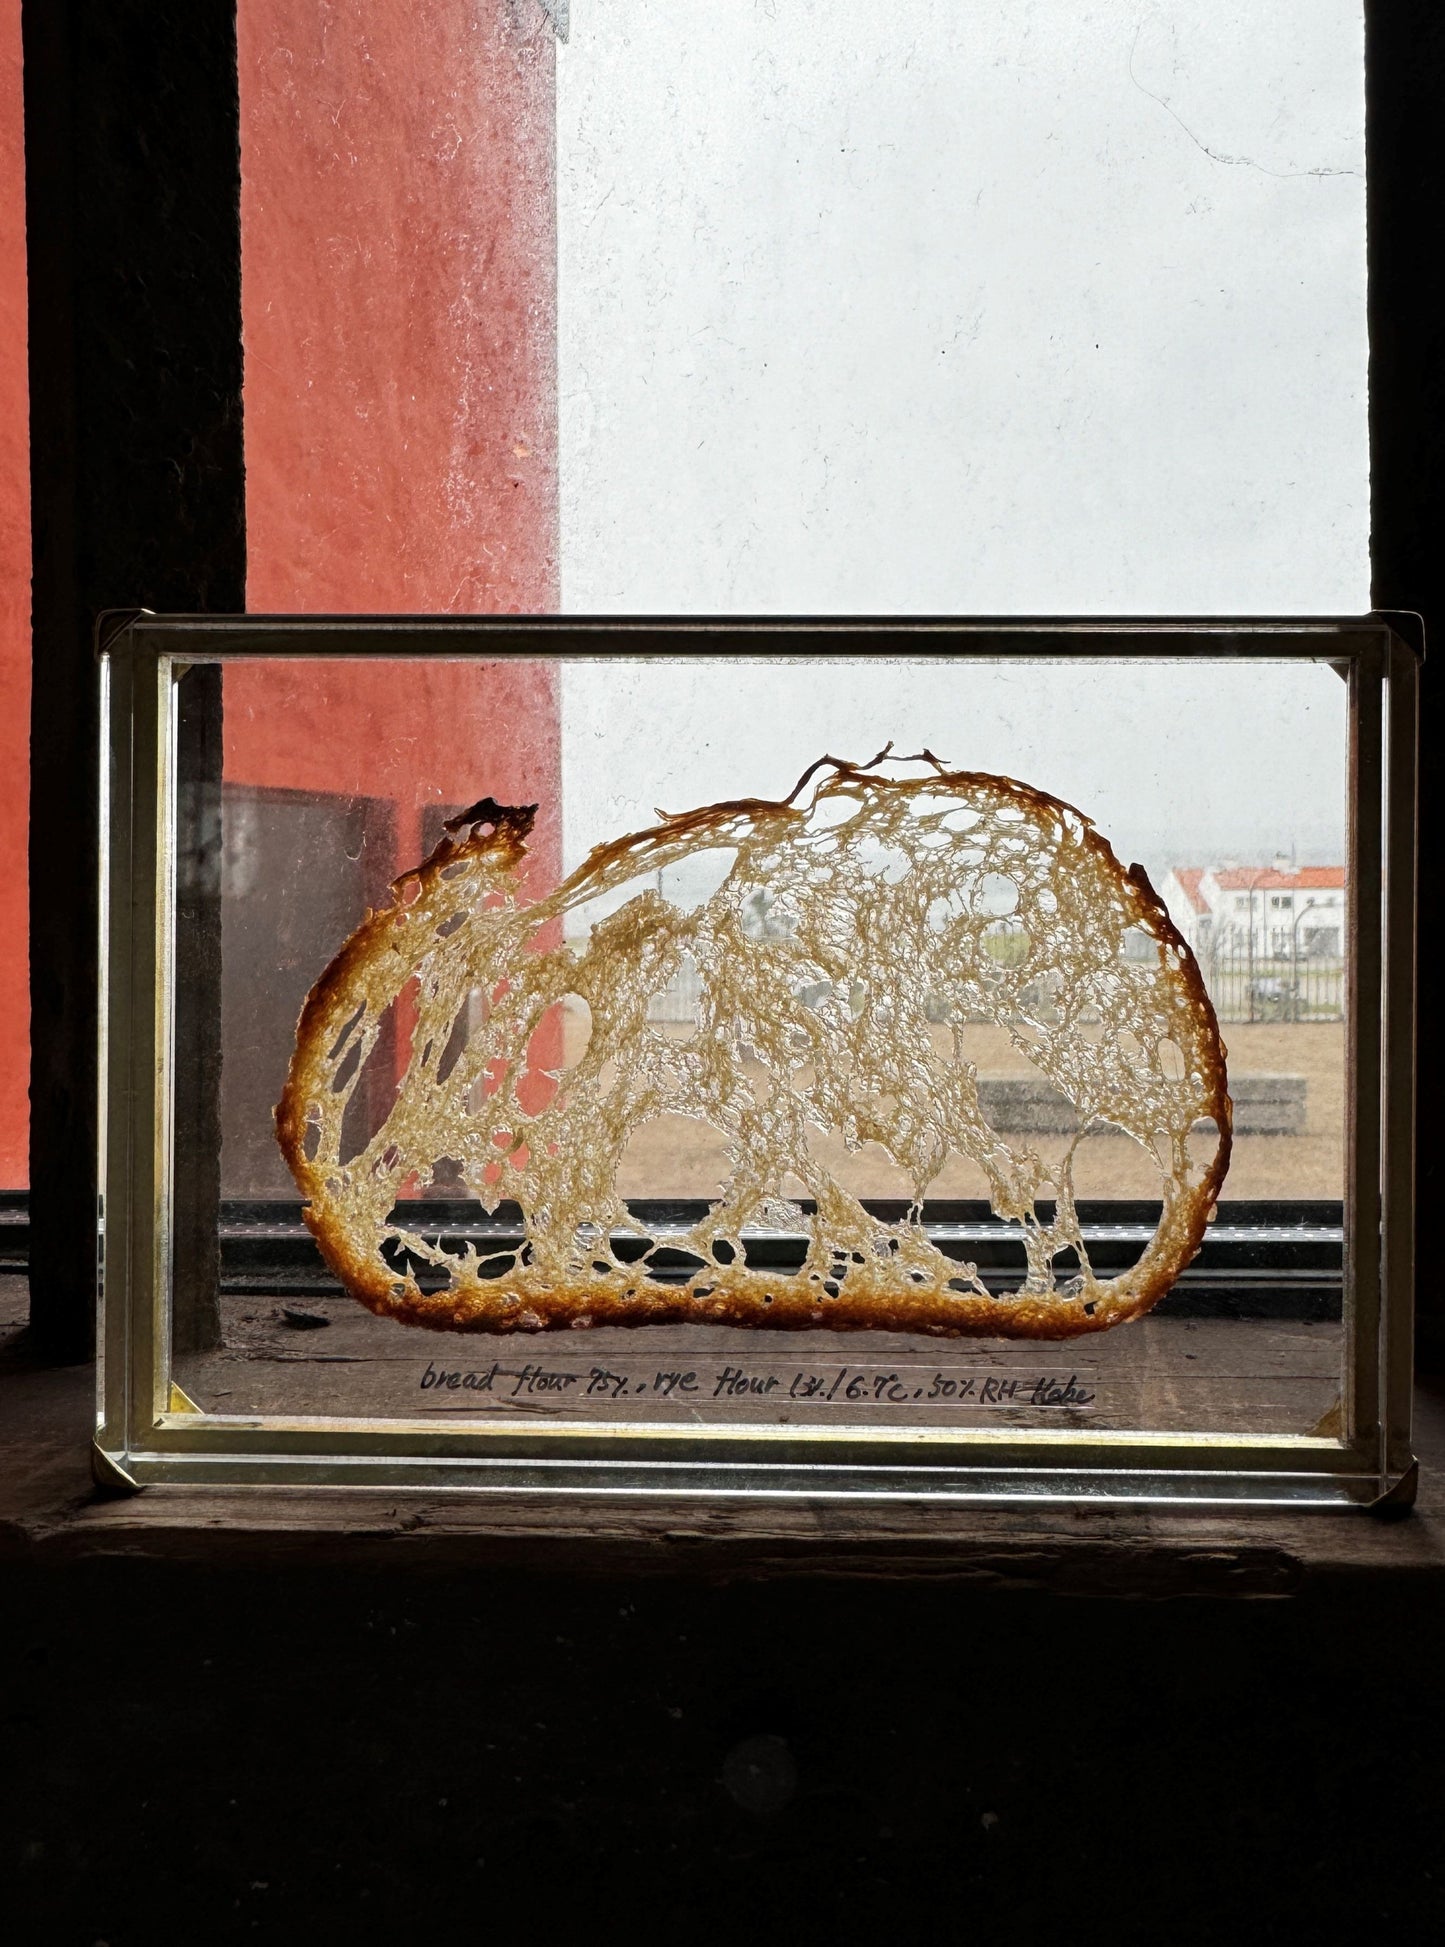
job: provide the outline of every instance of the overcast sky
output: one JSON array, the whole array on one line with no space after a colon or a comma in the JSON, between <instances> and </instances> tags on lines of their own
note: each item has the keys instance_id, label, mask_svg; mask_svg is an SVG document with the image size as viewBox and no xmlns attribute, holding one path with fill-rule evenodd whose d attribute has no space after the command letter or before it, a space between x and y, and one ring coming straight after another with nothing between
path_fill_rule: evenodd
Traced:
<instances>
[{"instance_id":1,"label":"overcast sky","mask_svg":"<svg viewBox=\"0 0 1445 1947\"><path fill-rule=\"evenodd\" d=\"M1346 685L1329 667L1316 664L1063 664L650 662L618 659L564 665L562 686L564 843L569 868L593 843L654 823L654 808L676 811L738 795L784 796L810 762L825 752L864 762L891 738L904 753L927 746L951 766L1009 774L1073 803L1094 820L1126 863L1137 858L1153 873L1175 863L1209 863L1227 855L1258 862L1296 846L1301 862L1334 863L1343 859Z\"/></svg>"},{"instance_id":2,"label":"overcast sky","mask_svg":"<svg viewBox=\"0 0 1445 1947\"><path fill-rule=\"evenodd\" d=\"M571 612L1321 614L1368 607L1362 17L1356 0L686 0L571 0L571 42L557 49L562 601Z\"/></svg>"}]
</instances>

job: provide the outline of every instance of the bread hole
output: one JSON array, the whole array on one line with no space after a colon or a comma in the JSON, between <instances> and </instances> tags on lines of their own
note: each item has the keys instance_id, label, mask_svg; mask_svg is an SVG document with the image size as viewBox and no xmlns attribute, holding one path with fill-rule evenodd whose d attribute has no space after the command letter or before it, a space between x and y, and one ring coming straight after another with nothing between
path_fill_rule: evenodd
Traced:
<instances>
[{"instance_id":1,"label":"bread hole","mask_svg":"<svg viewBox=\"0 0 1445 1947\"><path fill-rule=\"evenodd\" d=\"M860 1019L867 1006L869 989L865 981L855 978L848 982L847 987L838 994L837 998L841 1000L846 1008L848 1019L854 1022ZM839 1057L840 1061L852 1062L851 1050L841 1050Z\"/></svg>"},{"instance_id":2,"label":"bread hole","mask_svg":"<svg viewBox=\"0 0 1445 1947\"><path fill-rule=\"evenodd\" d=\"M1058 1002L1064 986L1062 975L1051 969L1040 975L1033 975L1019 993L1019 1005L1036 1022L1047 1028L1061 1026L1063 1017Z\"/></svg>"},{"instance_id":3,"label":"bread hole","mask_svg":"<svg viewBox=\"0 0 1445 1947\"><path fill-rule=\"evenodd\" d=\"M359 1034L335 1078L350 1087L341 1119L339 1159L347 1165L368 1149L396 1103L403 1046L408 1046L415 1029L419 996L419 983L414 976L407 979L367 1033Z\"/></svg>"},{"instance_id":4,"label":"bread hole","mask_svg":"<svg viewBox=\"0 0 1445 1947\"><path fill-rule=\"evenodd\" d=\"M1049 1195L1059 1188L1066 1157L1074 1194L1080 1198L1105 1199L1156 1199L1159 1193L1158 1161L1147 1144L1142 1145L1114 1123L1100 1116L1087 1124L1082 1133L1071 1137L1051 1136L1037 1138L1037 1146L1050 1172L1050 1187L1039 1194Z\"/></svg>"},{"instance_id":5,"label":"bread hole","mask_svg":"<svg viewBox=\"0 0 1445 1947\"><path fill-rule=\"evenodd\" d=\"M549 1060L546 1065L565 1071L575 1069L581 1063L591 1044L593 1029L592 1009L586 999L577 993L567 993L549 1011L549 1017L555 1017L560 1041L555 1065Z\"/></svg>"},{"instance_id":6,"label":"bread hole","mask_svg":"<svg viewBox=\"0 0 1445 1947\"><path fill-rule=\"evenodd\" d=\"M996 920L984 928L983 943L987 954L998 968L1011 970L1023 966L1029 958L1032 947L1032 939L1026 929L1012 921Z\"/></svg>"},{"instance_id":7,"label":"bread hole","mask_svg":"<svg viewBox=\"0 0 1445 1947\"><path fill-rule=\"evenodd\" d=\"M954 888L948 894L939 896L931 901L927 910L926 922L931 931L941 935L966 915L969 910L968 902L961 890Z\"/></svg>"},{"instance_id":8,"label":"bread hole","mask_svg":"<svg viewBox=\"0 0 1445 1947\"><path fill-rule=\"evenodd\" d=\"M838 793L814 799L814 805L808 814L808 831L811 835L817 831L831 831L836 826L845 826L850 818L856 818L864 807L859 798L854 798Z\"/></svg>"},{"instance_id":9,"label":"bread hole","mask_svg":"<svg viewBox=\"0 0 1445 1947\"><path fill-rule=\"evenodd\" d=\"M321 1136L321 1127L320 1114L317 1105L313 1104L308 1107L302 1141L303 1154L308 1161L314 1161L319 1151Z\"/></svg>"},{"instance_id":10,"label":"bread hole","mask_svg":"<svg viewBox=\"0 0 1445 1947\"><path fill-rule=\"evenodd\" d=\"M744 895L739 904L739 916L743 932L748 939L760 942L790 942L796 935L800 917L795 906L767 886L756 886Z\"/></svg>"},{"instance_id":11,"label":"bread hole","mask_svg":"<svg viewBox=\"0 0 1445 1947\"><path fill-rule=\"evenodd\" d=\"M658 870L658 887L669 904L683 912L691 912L708 903L724 884L737 862L736 848L709 848L690 854L678 864Z\"/></svg>"},{"instance_id":12,"label":"bread hole","mask_svg":"<svg viewBox=\"0 0 1445 1947\"><path fill-rule=\"evenodd\" d=\"M664 1111L637 1123L631 1129L619 1155L615 1173L616 1192L625 1199L684 1197L718 1201L732 1172L726 1137L708 1122L674 1111Z\"/></svg>"},{"instance_id":13,"label":"bread hole","mask_svg":"<svg viewBox=\"0 0 1445 1947\"><path fill-rule=\"evenodd\" d=\"M664 1239L653 1244L640 1260L645 1274L651 1280L662 1282L676 1282L694 1275L707 1267L707 1260L691 1249Z\"/></svg>"},{"instance_id":14,"label":"bread hole","mask_svg":"<svg viewBox=\"0 0 1445 1947\"><path fill-rule=\"evenodd\" d=\"M565 946L576 957L582 957L597 941L599 934L605 938L609 920L613 920L620 910L636 901L650 900L658 902L659 909L671 905L671 901L661 899L658 890L659 872L655 869L649 873L638 873L624 882L568 907L563 920Z\"/></svg>"},{"instance_id":15,"label":"bread hole","mask_svg":"<svg viewBox=\"0 0 1445 1947\"><path fill-rule=\"evenodd\" d=\"M1016 912L1019 904L1019 886L1013 878L996 872L987 872L982 876L978 891L978 909L990 918L999 918Z\"/></svg>"},{"instance_id":16,"label":"bread hole","mask_svg":"<svg viewBox=\"0 0 1445 1947\"><path fill-rule=\"evenodd\" d=\"M447 939L465 924L470 915L468 909L459 909L438 924L434 930L438 939Z\"/></svg>"},{"instance_id":17,"label":"bread hole","mask_svg":"<svg viewBox=\"0 0 1445 1947\"><path fill-rule=\"evenodd\" d=\"M697 962L691 953L684 953L665 987L652 993L647 1002L647 1019L649 1027L666 1039L691 1039L699 1032L699 1004L702 993L702 981Z\"/></svg>"},{"instance_id":18,"label":"bread hole","mask_svg":"<svg viewBox=\"0 0 1445 1947\"><path fill-rule=\"evenodd\" d=\"M466 1049L470 1034L470 995L458 1007L436 1068L436 1075L438 1083L446 1083Z\"/></svg>"},{"instance_id":19,"label":"bread hole","mask_svg":"<svg viewBox=\"0 0 1445 1947\"><path fill-rule=\"evenodd\" d=\"M362 1042L358 1039L350 1048L331 1079L331 1089L333 1094L342 1095L350 1088L358 1073L361 1061Z\"/></svg>"},{"instance_id":20,"label":"bread hole","mask_svg":"<svg viewBox=\"0 0 1445 1947\"><path fill-rule=\"evenodd\" d=\"M576 993L570 993L544 1008L526 1044L525 1062L527 1071L554 1077L577 1066L585 1054L591 1038L591 1012L586 1001Z\"/></svg>"},{"instance_id":21,"label":"bread hole","mask_svg":"<svg viewBox=\"0 0 1445 1947\"><path fill-rule=\"evenodd\" d=\"M1217 1122L1211 1117L1201 1117L1192 1124L1184 1139L1184 1144L1191 1180L1197 1183L1213 1164L1218 1154L1220 1143L1220 1133Z\"/></svg>"},{"instance_id":22,"label":"bread hole","mask_svg":"<svg viewBox=\"0 0 1445 1947\"><path fill-rule=\"evenodd\" d=\"M908 853L892 848L884 848L876 858L864 862L864 870L871 876L888 885L899 885L913 868L913 860Z\"/></svg>"},{"instance_id":23,"label":"bread hole","mask_svg":"<svg viewBox=\"0 0 1445 1947\"><path fill-rule=\"evenodd\" d=\"M864 832L853 847L853 854L862 870L868 877L889 884L899 884L912 868L913 861L907 852L869 832Z\"/></svg>"},{"instance_id":24,"label":"bread hole","mask_svg":"<svg viewBox=\"0 0 1445 1947\"><path fill-rule=\"evenodd\" d=\"M1155 959L1159 951L1159 944L1151 934L1141 927L1131 926L1123 930L1120 950L1122 958L1131 963L1144 963Z\"/></svg>"},{"instance_id":25,"label":"bread hole","mask_svg":"<svg viewBox=\"0 0 1445 1947\"><path fill-rule=\"evenodd\" d=\"M770 1105L776 1094L778 1083L773 1073L759 1063L749 1062L746 1067L745 1078L748 1088L759 1107L765 1108Z\"/></svg>"},{"instance_id":26,"label":"bread hole","mask_svg":"<svg viewBox=\"0 0 1445 1947\"><path fill-rule=\"evenodd\" d=\"M1186 1065L1183 1053L1177 1042L1167 1037L1159 1042L1156 1049L1156 1057L1160 1071L1168 1081L1175 1083L1183 1083Z\"/></svg>"},{"instance_id":27,"label":"bread hole","mask_svg":"<svg viewBox=\"0 0 1445 1947\"><path fill-rule=\"evenodd\" d=\"M469 1115L477 1115L483 1112L487 1103L502 1090L511 1071L512 1065L505 1056L495 1055L485 1062L466 1093L466 1110Z\"/></svg>"},{"instance_id":28,"label":"bread hole","mask_svg":"<svg viewBox=\"0 0 1445 1947\"><path fill-rule=\"evenodd\" d=\"M958 805L943 814L939 821L943 828L954 833L962 833L970 830L979 824L982 814L977 808L969 805Z\"/></svg>"},{"instance_id":29,"label":"bread hole","mask_svg":"<svg viewBox=\"0 0 1445 1947\"><path fill-rule=\"evenodd\" d=\"M823 1129L810 1122L805 1131L807 1154L815 1170L824 1170L853 1197L911 1201L916 1185L909 1174L884 1144L870 1137L850 1148L839 1128ZM801 1184L788 1194L806 1197L809 1193Z\"/></svg>"},{"instance_id":30,"label":"bread hole","mask_svg":"<svg viewBox=\"0 0 1445 1947\"><path fill-rule=\"evenodd\" d=\"M349 1038L362 1022L367 1012L367 1002L362 1001L347 1020L329 1051L328 1060L335 1063Z\"/></svg>"},{"instance_id":31,"label":"bread hole","mask_svg":"<svg viewBox=\"0 0 1445 1947\"><path fill-rule=\"evenodd\" d=\"M485 1280L492 1281L502 1279L516 1271L518 1260L517 1253L512 1251L495 1253L480 1260L476 1266L476 1275Z\"/></svg>"},{"instance_id":32,"label":"bread hole","mask_svg":"<svg viewBox=\"0 0 1445 1947\"><path fill-rule=\"evenodd\" d=\"M513 1098L521 1112L528 1118L536 1118L550 1108L560 1093L560 1082L555 1074L543 1068L529 1066L516 1075L513 1088Z\"/></svg>"}]
</instances>

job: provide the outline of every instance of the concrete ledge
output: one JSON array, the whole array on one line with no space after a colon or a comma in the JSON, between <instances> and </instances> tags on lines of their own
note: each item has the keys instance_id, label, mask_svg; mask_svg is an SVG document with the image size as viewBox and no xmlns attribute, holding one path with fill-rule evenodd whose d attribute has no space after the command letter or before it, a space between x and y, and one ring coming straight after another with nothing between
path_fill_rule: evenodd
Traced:
<instances>
[{"instance_id":1,"label":"concrete ledge","mask_svg":"<svg viewBox=\"0 0 1445 1947\"><path fill-rule=\"evenodd\" d=\"M1246 1075L1230 1078L1230 1091L1234 1104L1236 1133L1303 1135L1306 1127L1307 1081L1304 1076L1283 1074Z\"/></svg>"},{"instance_id":2,"label":"concrete ledge","mask_svg":"<svg viewBox=\"0 0 1445 1947\"><path fill-rule=\"evenodd\" d=\"M1001 1133L1073 1134L1079 1126L1074 1106L1063 1093L1041 1078L1027 1076L979 1077L979 1101L991 1125ZM1303 1135L1306 1123L1307 1079L1300 1075L1264 1075L1233 1076L1230 1085L1236 1134Z\"/></svg>"}]
</instances>

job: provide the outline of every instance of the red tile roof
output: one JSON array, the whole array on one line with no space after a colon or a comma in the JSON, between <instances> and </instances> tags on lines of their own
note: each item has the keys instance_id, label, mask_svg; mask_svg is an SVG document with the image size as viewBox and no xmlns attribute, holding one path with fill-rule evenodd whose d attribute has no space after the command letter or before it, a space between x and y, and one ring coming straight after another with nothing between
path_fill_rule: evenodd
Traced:
<instances>
[{"instance_id":1,"label":"red tile roof","mask_svg":"<svg viewBox=\"0 0 1445 1947\"><path fill-rule=\"evenodd\" d=\"M1345 871L1343 866L1301 867L1293 872L1284 872L1271 868L1233 868L1219 870L1213 875L1222 890L1336 890L1345 888ZM1184 881L1185 873L1176 871L1176 877Z\"/></svg>"},{"instance_id":2,"label":"red tile roof","mask_svg":"<svg viewBox=\"0 0 1445 1947\"><path fill-rule=\"evenodd\" d=\"M1194 911L1200 914L1209 912L1208 904L1199 891L1200 882L1203 876L1203 868L1175 868L1173 875L1183 889Z\"/></svg>"}]
</instances>

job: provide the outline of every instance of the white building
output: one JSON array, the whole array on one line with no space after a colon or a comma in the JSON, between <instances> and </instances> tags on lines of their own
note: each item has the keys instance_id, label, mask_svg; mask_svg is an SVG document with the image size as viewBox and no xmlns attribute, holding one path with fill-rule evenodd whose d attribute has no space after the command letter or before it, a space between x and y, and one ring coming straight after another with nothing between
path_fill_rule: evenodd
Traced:
<instances>
[{"instance_id":1,"label":"white building","mask_svg":"<svg viewBox=\"0 0 1445 1947\"><path fill-rule=\"evenodd\" d=\"M1272 867L1177 867L1170 870L1159 889L1173 921L1203 964L1218 956L1278 961L1341 961L1346 931L1344 866L1310 866L1293 869L1281 861Z\"/></svg>"}]
</instances>

